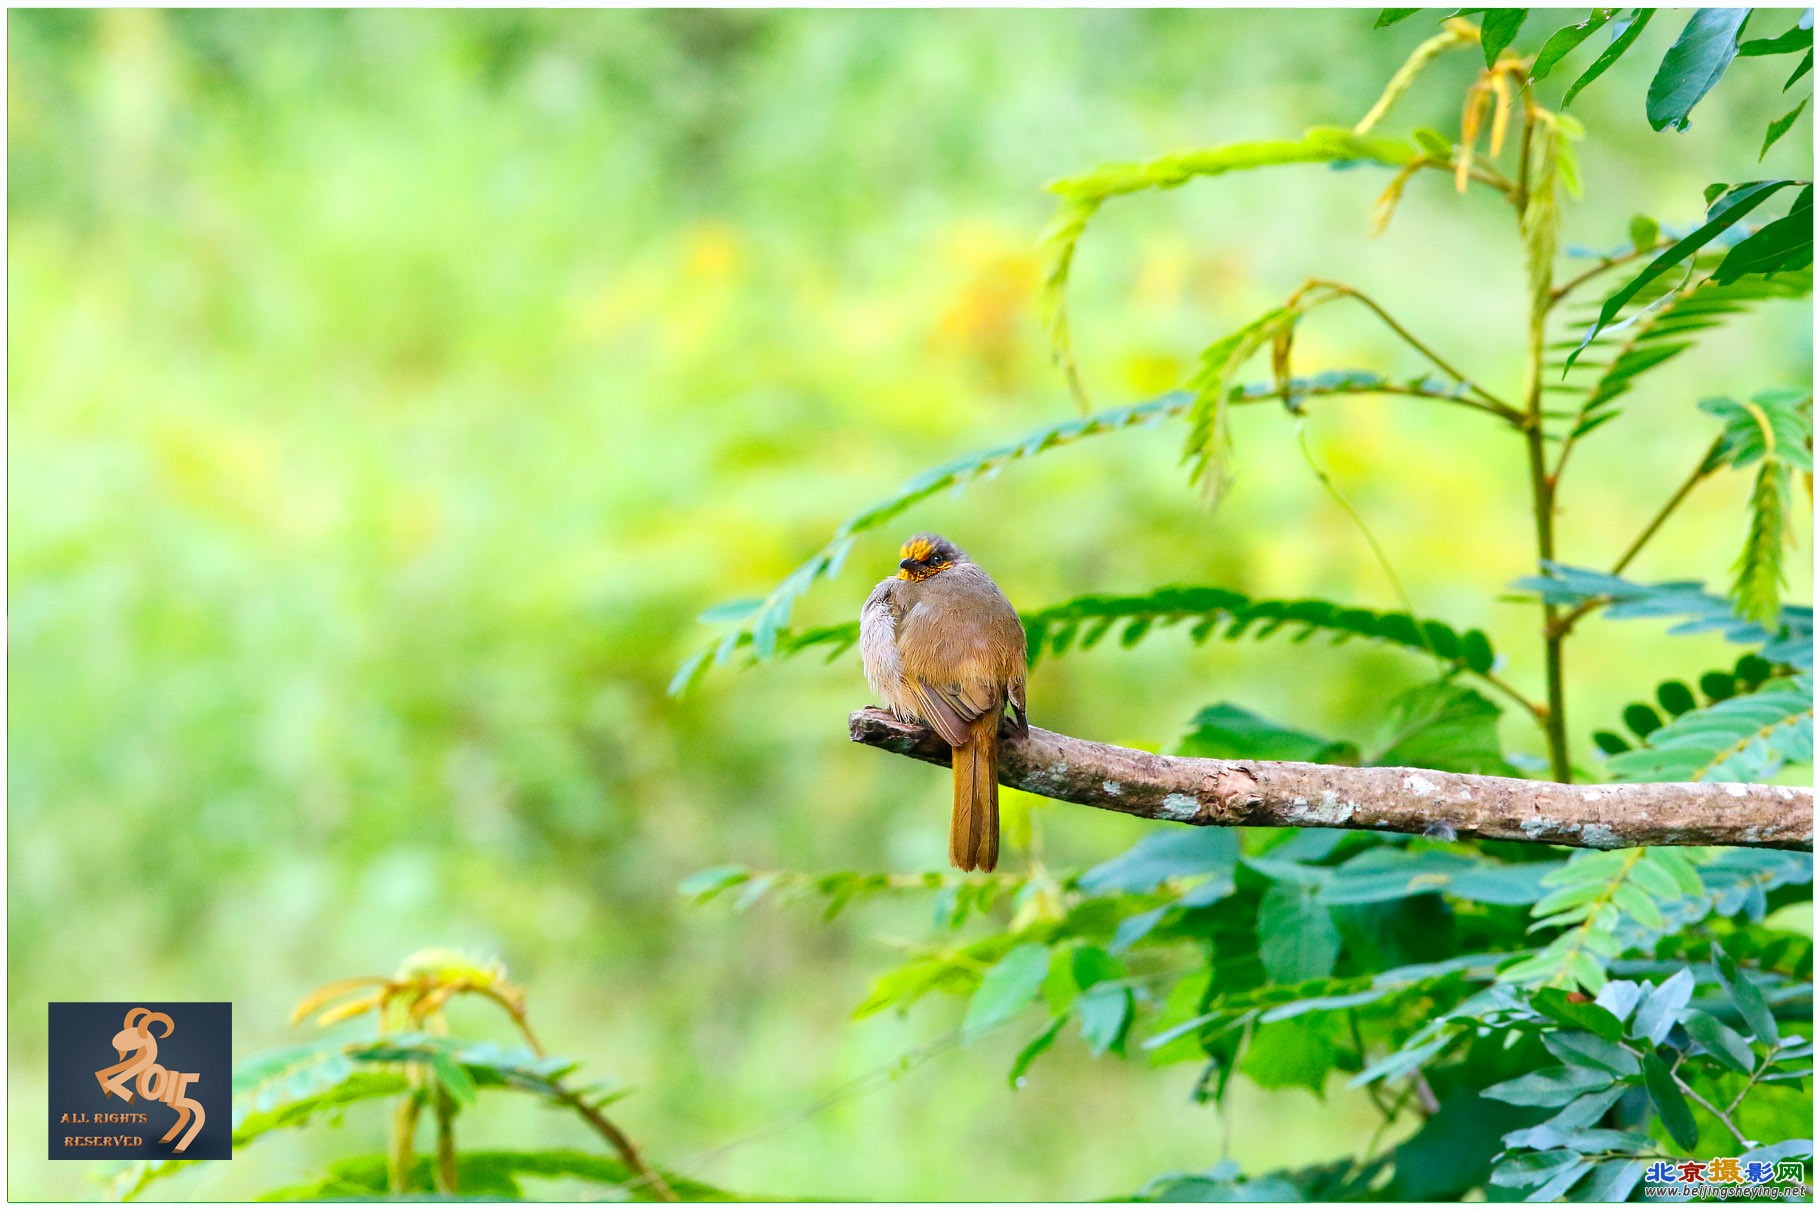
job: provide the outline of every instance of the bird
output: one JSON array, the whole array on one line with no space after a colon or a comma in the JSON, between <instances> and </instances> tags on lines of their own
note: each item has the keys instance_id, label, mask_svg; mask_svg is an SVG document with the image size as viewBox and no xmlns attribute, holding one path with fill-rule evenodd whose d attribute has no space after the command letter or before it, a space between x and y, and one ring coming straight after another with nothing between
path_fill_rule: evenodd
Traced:
<instances>
[{"instance_id":1,"label":"bird","mask_svg":"<svg viewBox=\"0 0 1820 1210\"><path fill-rule=\"evenodd\" d=\"M962 871L995 869L999 838L998 795L999 728L1010 706L1009 728L1017 735L1028 735L1026 638L1018 614L990 576L949 540L926 532L903 542L897 572L881 581L868 596L860 616L860 650L867 680L894 717L932 727L952 749L953 793L949 850L950 863Z\"/></svg>"}]
</instances>

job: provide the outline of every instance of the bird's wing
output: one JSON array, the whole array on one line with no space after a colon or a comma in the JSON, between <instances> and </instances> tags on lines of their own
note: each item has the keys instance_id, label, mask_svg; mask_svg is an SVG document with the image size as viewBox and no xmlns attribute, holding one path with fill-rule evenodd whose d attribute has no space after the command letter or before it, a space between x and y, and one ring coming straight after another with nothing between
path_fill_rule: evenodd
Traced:
<instances>
[{"instance_id":1,"label":"bird's wing","mask_svg":"<svg viewBox=\"0 0 1820 1210\"><path fill-rule=\"evenodd\" d=\"M953 746L965 745L970 739L968 724L983 712L972 708L958 686L936 685L907 676L903 682L916 707L915 713L936 730L943 740Z\"/></svg>"}]
</instances>

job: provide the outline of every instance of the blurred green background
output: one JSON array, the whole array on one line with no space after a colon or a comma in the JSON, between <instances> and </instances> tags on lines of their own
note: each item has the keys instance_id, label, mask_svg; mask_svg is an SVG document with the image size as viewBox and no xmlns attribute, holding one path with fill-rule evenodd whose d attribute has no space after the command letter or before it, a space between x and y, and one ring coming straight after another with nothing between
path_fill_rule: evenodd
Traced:
<instances>
[{"instance_id":1,"label":"blurred green background","mask_svg":"<svg viewBox=\"0 0 1820 1210\"><path fill-rule=\"evenodd\" d=\"M1240 1091L1227 1124L1187 1100L1194 1071L1088 1059L1074 1042L1007 1090L1016 1029L853 1090L848 1086L957 1024L955 1002L849 1023L869 979L930 930L927 899L876 904L823 925L814 906L687 909L674 887L701 867L932 869L944 866L946 774L848 744L844 713L868 699L855 656L714 675L681 702L663 693L673 668L712 633L693 620L707 604L766 591L848 515L921 469L1072 413L1033 314L1046 180L1109 159L1354 122L1431 22L1372 33L1372 11L10 12L9 1191L13 1198L101 1197L95 1168L43 1160L45 1002L136 997L234 1001L239 1055L295 1040L285 1017L306 989L442 944L507 961L549 1046L639 1090L614 1111L653 1159L746 1193L869 1198L1097 1198L1231 1153L1247 1171L1340 1155L1375 1116L1350 1093ZM1089 386L1109 405L1177 384L1200 346L1318 273L1366 287L1492 389L1515 387L1521 346L1521 252L1506 209L1422 179L1382 239L1364 238L1383 172L1295 168L1110 205L1078 259L1075 326ZM970 549L1023 608L1172 581L1397 606L1358 531L1311 475L1278 408L1239 416L1236 488L1213 515L1183 485L1177 426L1100 437L929 503L860 543L842 576L807 599L798 623L849 619L911 529L937 528ZM1519 685L1540 686L1531 609L1495 597L1530 566L1521 450L1477 415L1398 399L1315 404L1311 448L1383 540L1419 611L1492 632ZM1222 698L1317 732L1369 739L1379 702L1428 670L1366 646L1192 645L1169 633L1043 664L1029 690L1036 722L1120 743L1166 747L1196 708ZM1810 173L1810 120L1755 164L1786 62L1742 59L1682 135L1649 132L1642 88L1677 23L1662 22L1578 104L1587 200L1569 207L1565 242L1617 247L1632 212L1689 224L1706 182ZM1561 521L1567 562L1608 564L1711 439L1698 397L1807 380L1812 352L1806 304L1776 304L1654 380L1577 455ZM1600 621L1569 651L1575 747L1661 678L1731 661L1723 643ZM381 1147L383 1110L369 1105L336 1129L286 1134L167 1185L164 1196L227 1198L306 1178L321 1159ZM1743 536L1744 475L1705 486L1633 570L1723 583ZM1297 364L1418 372L1360 319L1335 308L1302 327ZM1060 805L1041 812L1046 860L1059 867L1101 861L1154 825ZM1455 129L1472 55L1439 64L1383 127ZM461 1134L472 1145L588 1140L541 1110L483 1103ZM1539 737L1507 717L1509 748L1537 755ZM483 1010L455 1010L457 1028L496 1029Z\"/></svg>"}]
</instances>

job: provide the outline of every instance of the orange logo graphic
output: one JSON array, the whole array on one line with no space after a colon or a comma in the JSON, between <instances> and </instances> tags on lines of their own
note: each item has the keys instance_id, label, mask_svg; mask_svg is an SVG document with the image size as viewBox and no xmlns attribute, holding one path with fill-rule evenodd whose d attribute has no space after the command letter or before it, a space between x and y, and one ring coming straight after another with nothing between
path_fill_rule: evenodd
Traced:
<instances>
[{"instance_id":1,"label":"orange logo graphic","mask_svg":"<svg viewBox=\"0 0 1820 1210\"><path fill-rule=\"evenodd\" d=\"M200 1074L175 1072L156 1063L157 1038L168 1038L175 1028L170 1016L136 1006L125 1015L124 1026L111 1041L121 1061L94 1073L106 1097L117 1095L130 1104L136 1093L148 1101L166 1104L178 1112L178 1119L160 1141L169 1142L188 1126L173 1151L182 1153L203 1127L206 1117L204 1107L186 1094L190 1086L200 1080ZM162 1025L162 1032L155 1035L151 1032L152 1025Z\"/></svg>"}]
</instances>

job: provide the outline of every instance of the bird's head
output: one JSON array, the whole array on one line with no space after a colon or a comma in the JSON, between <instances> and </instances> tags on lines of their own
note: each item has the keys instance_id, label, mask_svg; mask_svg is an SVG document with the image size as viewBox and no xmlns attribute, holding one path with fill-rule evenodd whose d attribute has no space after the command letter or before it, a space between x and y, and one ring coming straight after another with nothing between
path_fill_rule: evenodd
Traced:
<instances>
[{"instance_id":1,"label":"bird's head","mask_svg":"<svg viewBox=\"0 0 1820 1210\"><path fill-rule=\"evenodd\" d=\"M966 555L945 538L931 534L919 534L906 541L901 548L898 578L909 581L921 581L939 573L966 559Z\"/></svg>"}]
</instances>

